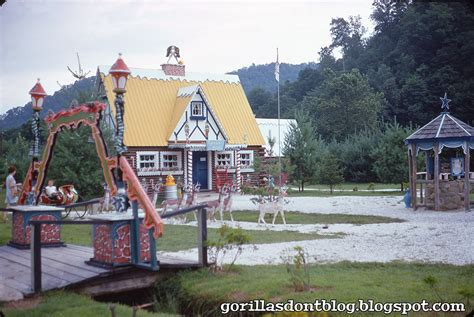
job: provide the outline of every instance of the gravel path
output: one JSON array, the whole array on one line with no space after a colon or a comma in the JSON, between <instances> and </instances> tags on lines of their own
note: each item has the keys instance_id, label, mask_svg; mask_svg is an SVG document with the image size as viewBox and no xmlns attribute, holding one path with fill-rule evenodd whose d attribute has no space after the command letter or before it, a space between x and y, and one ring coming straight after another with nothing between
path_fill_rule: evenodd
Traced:
<instances>
[{"instance_id":1,"label":"gravel path","mask_svg":"<svg viewBox=\"0 0 474 317\"><path fill-rule=\"evenodd\" d=\"M303 247L309 252L311 262L326 263L344 261L371 262L410 261L432 263L448 263L458 265L474 264L474 212L457 211L453 212L439 212L424 210L415 211L405 208L400 197L389 196L385 197L338 196L336 197L303 197L291 198L285 210L309 213L371 215L393 217L407 220L402 223L373 224L363 225L338 224L330 225L328 229L323 229L321 224L313 225L277 225L259 226L255 223L244 222L228 223L233 226L240 226L245 229L266 230L293 230L303 232L316 232L320 234L328 234L342 232L346 234L342 239L326 239L268 244L259 244L257 251L248 245L236 263L249 265L258 264L277 264L282 262L280 256L287 250L297 246ZM257 210L256 206L249 201L250 196L234 196L234 210ZM197 249L165 254L191 259L197 259ZM209 227L218 227L222 224L218 223L209 223Z\"/></svg>"}]
</instances>

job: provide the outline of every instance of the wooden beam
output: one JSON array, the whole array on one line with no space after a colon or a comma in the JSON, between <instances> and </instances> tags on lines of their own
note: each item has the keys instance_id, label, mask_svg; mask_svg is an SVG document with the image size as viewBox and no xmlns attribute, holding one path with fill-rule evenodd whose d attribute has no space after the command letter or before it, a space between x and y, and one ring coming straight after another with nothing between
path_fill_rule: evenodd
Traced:
<instances>
[{"instance_id":1,"label":"wooden beam","mask_svg":"<svg viewBox=\"0 0 474 317\"><path fill-rule=\"evenodd\" d=\"M412 197L412 206L415 211L417 208L417 189L416 182L417 174L416 176L417 171L416 146L416 144L412 144L411 147L411 160L412 160L411 164L412 168L411 167L412 172L411 179L412 177L413 186L411 191Z\"/></svg>"},{"instance_id":2,"label":"wooden beam","mask_svg":"<svg viewBox=\"0 0 474 317\"><path fill-rule=\"evenodd\" d=\"M197 216L198 222L198 260L200 265L204 267L208 266L207 247L207 214L206 209L203 207L198 210L198 218Z\"/></svg>"},{"instance_id":3,"label":"wooden beam","mask_svg":"<svg viewBox=\"0 0 474 317\"><path fill-rule=\"evenodd\" d=\"M466 153L464 157L465 159L464 165L465 169L464 174L464 182L465 180L464 189L464 197L465 209L466 211L470 211L470 184L469 180L470 164L470 151L469 144L466 140L465 145L466 149Z\"/></svg>"},{"instance_id":4,"label":"wooden beam","mask_svg":"<svg viewBox=\"0 0 474 317\"><path fill-rule=\"evenodd\" d=\"M439 147L439 143L437 143L434 147L434 197L435 195L434 200L435 210L440 210L440 195L439 176L439 152L438 154Z\"/></svg>"},{"instance_id":5,"label":"wooden beam","mask_svg":"<svg viewBox=\"0 0 474 317\"><path fill-rule=\"evenodd\" d=\"M414 181L412 177L412 160L411 158L412 154L411 147L409 147L407 153L408 157L409 173L409 180L410 198L412 202L413 200L413 191L414 185L413 187Z\"/></svg>"},{"instance_id":6,"label":"wooden beam","mask_svg":"<svg viewBox=\"0 0 474 317\"><path fill-rule=\"evenodd\" d=\"M31 251L31 286L34 293L40 292L42 288L42 278L41 255L41 224L31 224L30 227L31 237L30 245Z\"/></svg>"},{"instance_id":7,"label":"wooden beam","mask_svg":"<svg viewBox=\"0 0 474 317\"><path fill-rule=\"evenodd\" d=\"M138 204L137 200L132 200L131 204L132 206L133 220L130 226L130 239L132 264L136 264L140 262L141 249L140 242L140 220L138 216Z\"/></svg>"},{"instance_id":8,"label":"wooden beam","mask_svg":"<svg viewBox=\"0 0 474 317\"><path fill-rule=\"evenodd\" d=\"M420 183L420 204L424 204L424 200L423 189L423 183Z\"/></svg>"}]
</instances>

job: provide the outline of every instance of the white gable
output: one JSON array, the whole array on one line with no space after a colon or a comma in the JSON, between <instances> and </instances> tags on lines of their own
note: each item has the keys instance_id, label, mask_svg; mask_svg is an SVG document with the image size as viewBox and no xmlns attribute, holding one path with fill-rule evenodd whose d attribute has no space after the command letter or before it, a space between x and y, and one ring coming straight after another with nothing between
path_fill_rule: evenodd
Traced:
<instances>
[{"instance_id":1,"label":"white gable","mask_svg":"<svg viewBox=\"0 0 474 317\"><path fill-rule=\"evenodd\" d=\"M208 140L226 140L224 133L220 127L215 115L209 105L199 85L194 86L184 87L178 90L178 97L183 97L192 96L189 103L185 109L173 132L170 137L169 142L186 142L188 133L189 142L204 142Z\"/></svg>"}]
</instances>

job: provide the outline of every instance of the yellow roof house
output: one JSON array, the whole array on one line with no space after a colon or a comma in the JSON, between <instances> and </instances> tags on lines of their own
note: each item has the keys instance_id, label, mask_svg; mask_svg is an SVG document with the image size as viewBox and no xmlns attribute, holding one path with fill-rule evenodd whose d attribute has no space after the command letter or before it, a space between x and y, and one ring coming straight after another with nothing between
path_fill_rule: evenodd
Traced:
<instances>
[{"instance_id":1,"label":"yellow roof house","mask_svg":"<svg viewBox=\"0 0 474 317\"><path fill-rule=\"evenodd\" d=\"M265 143L239 79L237 75L216 75L187 72L181 63L171 64L162 64L160 69L150 69L130 68L131 73L126 84L124 120L125 128L124 143L129 149L129 156L139 176L149 177L172 174L176 177L182 176L185 182L194 184L198 182L205 188L216 188L216 170L224 168L238 178L243 177L240 173L252 173L253 157L262 153ZM104 91L110 106L109 115L115 116L113 84L109 72L110 66L99 66L98 73Z\"/></svg>"}]
</instances>

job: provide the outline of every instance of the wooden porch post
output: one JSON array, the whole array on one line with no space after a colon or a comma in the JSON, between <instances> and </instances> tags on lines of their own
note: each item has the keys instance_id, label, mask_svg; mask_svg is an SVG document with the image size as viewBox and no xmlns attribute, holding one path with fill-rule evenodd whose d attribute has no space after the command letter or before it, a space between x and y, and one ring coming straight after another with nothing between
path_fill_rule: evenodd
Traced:
<instances>
[{"instance_id":1,"label":"wooden porch post","mask_svg":"<svg viewBox=\"0 0 474 317\"><path fill-rule=\"evenodd\" d=\"M34 293L40 292L42 288L42 275L41 252L41 224L31 224L30 227L30 234L31 240L30 238L31 258L31 286Z\"/></svg>"},{"instance_id":2,"label":"wooden porch post","mask_svg":"<svg viewBox=\"0 0 474 317\"><path fill-rule=\"evenodd\" d=\"M434 200L435 210L440 210L440 195L439 176L439 172L440 174L439 167L439 152L438 154L439 148L439 143L435 143L437 144L434 147L434 190L435 198Z\"/></svg>"},{"instance_id":3,"label":"wooden porch post","mask_svg":"<svg viewBox=\"0 0 474 317\"><path fill-rule=\"evenodd\" d=\"M412 164L411 162L412 170L412 181L413 185L412 190L412 206L415 211L417 208L417 187L416 183L417 179L417 161L416 156L417 158L416 148L416 144L412 144L411 147L411 154Z\"/></svg>"},{"instance_id":4,"label":"wooden porch post","mask_svg":"<svg viewBox=\"0 0 474 317\"><path fill-rule=\"evenodd\" d=\"M193 161L193 155L191 150L189 148L187 151L187 168L187 184L189 185L193 185L193 181L192 178L193 174L192 169Z\"/></svg>"},{"instance_id":5,"label":"wooden porch post","mask_svg":"<svg viewBox=\"0 0 474 317\"><path fill-rule=\"evenodd\" d=\"M412 168L412 161L411 156L412 158L412 153L411 146L409 146L408 149L407 154L408 158L409 170L409 187L410 191L411 203L413 200L413 187Z\"/></svg>"},{"instance_id":6,"label":"wooden porch post","mask_svg":"<svg viewBox=\"0 0 474 317\"><path fill-rule=\"evenodd\" d=\"M204 267L208 266L208 258L207 235L207 213L205 208L200 208L197 215L198 225L198 259L200 266Z\"/></svg>"},{"instance_id":7,"label":"wooden porch post","mask_svg":"<svg viewBox=\"0 0 474 317\"><path fill-rule=\"evenodd\" d=\"M235 151L236 155L236 191L239 192L240 192L241 188L241 154L239 149L238 149Z\"/></svg>"},{"instance_id":8,"label":"wooden porch post","mask_svg":"<svg viewBox=\"0 0 474 317\"><path fill-rule=\"evenodd\" d=\"M470 151L469 144L466 140L465 144L466 148L466 153L464 157L465 159L464 165L465 169L464 174L464 182L465 180L464 189L464 195L465 209L466 211L470 211L470 182L469 178L470 166Z\"/></svg>"}]
</instances>

